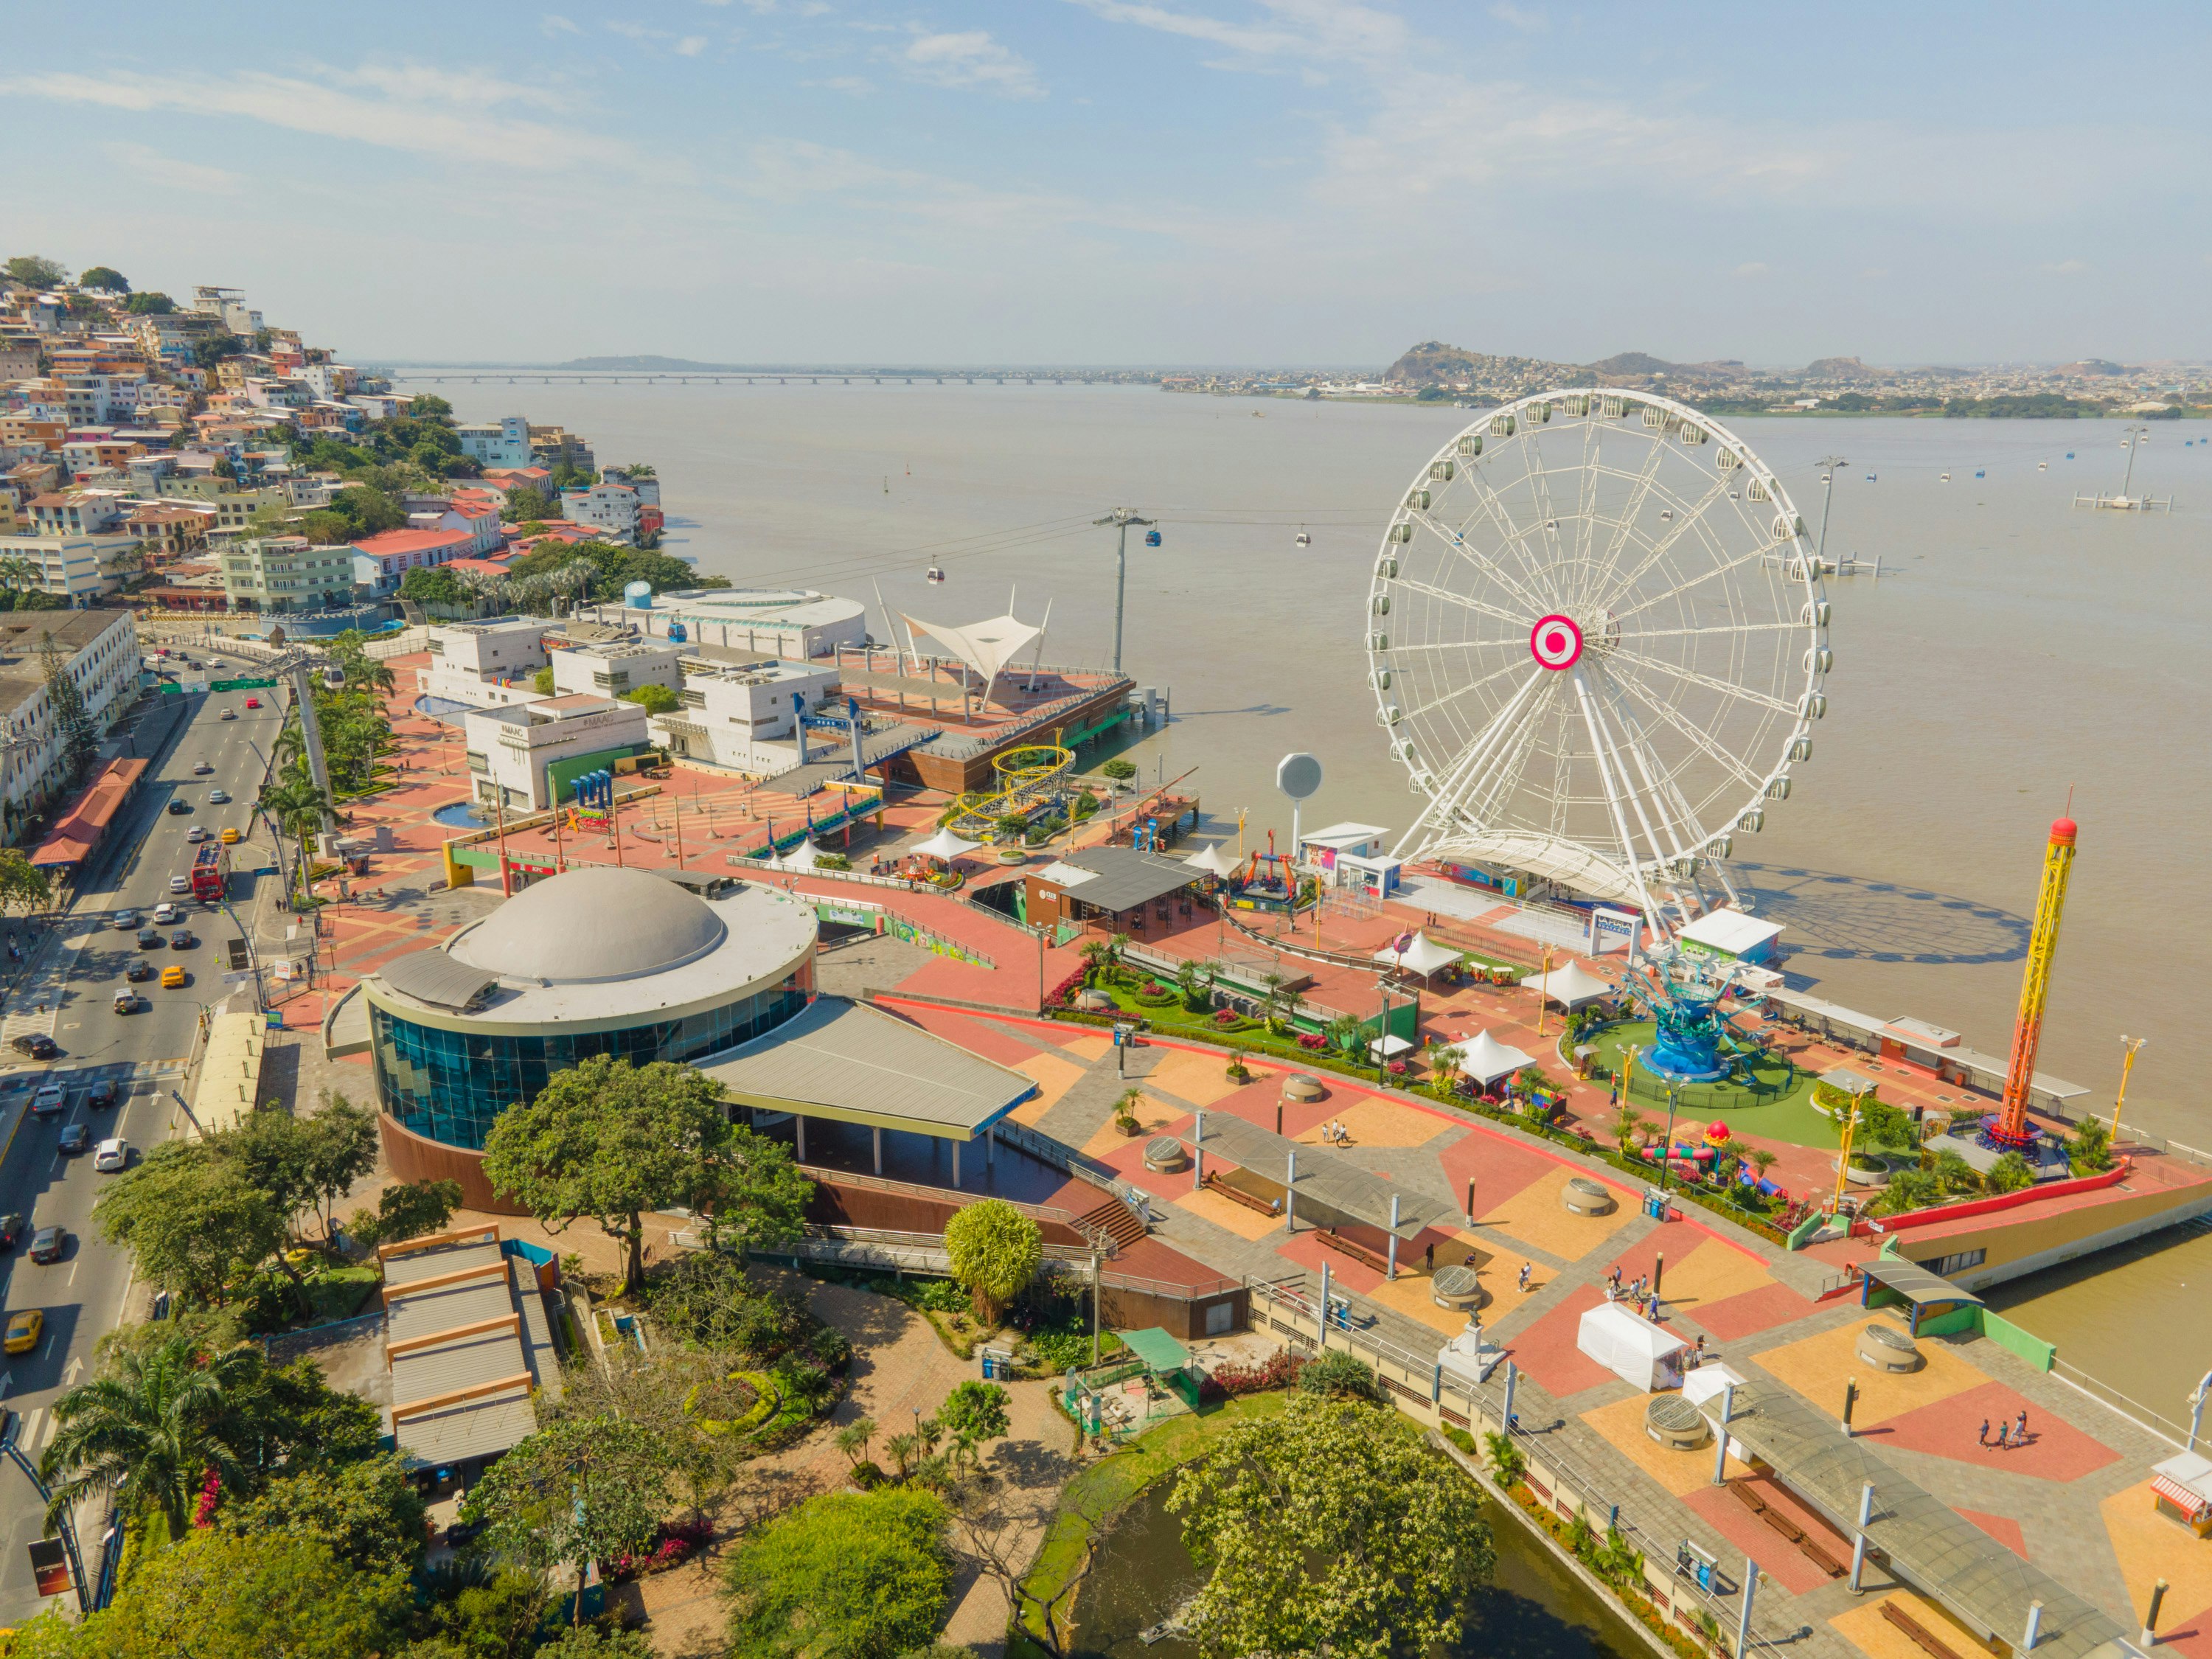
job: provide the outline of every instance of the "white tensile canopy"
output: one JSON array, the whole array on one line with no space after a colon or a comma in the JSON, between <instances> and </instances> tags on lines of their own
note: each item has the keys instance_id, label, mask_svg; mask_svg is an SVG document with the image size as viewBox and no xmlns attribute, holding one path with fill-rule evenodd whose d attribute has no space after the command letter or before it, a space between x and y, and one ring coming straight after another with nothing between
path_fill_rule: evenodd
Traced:
<instances>
[{"instance_id":1,"label":"white tensile canopy","mask_svg":"<svg viewBox=\"0 0 2212 1659\"><path fill-rule=\"evenodd\" d=\"M786 871L811 872L818 866L819 848L809 839L802 842L789 853L774 859L774 867Z\"/></svg>"},{"instance_id":2,"label":"white tensile canopy","mask_svg":"<svg viewBox=\"0 0 2212 1659\"><path fill-rule=\"evenodd\" d=\"M914 852L948 862L977 848L982 842L965 839L954 833L948 824L940 827L935 835L911 848Z\"/></svg>"},{"instance_id":3,"label":"white tensile canopy","mask_svg":"<svg viewBox=\"0 0 2212 1659\"><path fill-rule=\"evenodd\" d=\"M1461 1058L1461 1073L1484 1087L1504 1077L1511 1075L1533 1063L1529 1054L1497 1041L1486 1030L1455 1047Z\"/></svg>"},{"instance_id":4,"label":"white tensile canopy","mask_svg":"<svg viewBox=\"0 0 2212 1659\"><path fill-rule=\"evenodd\" d=\"M1536 988L1541 996L1571 1011L1613 994L1612 987L1570 959L1565 965L1549 973L1527 975L1519 981L1522 987Z\"/></svg>"},{"instance_id":5,"label":"white tensile canopy","mask_svg":"<svg viewBox=\"0 0 2212 1659\"><path fill-rule=\"evenodd\" d=\"M1460 959L1462 952L1428 939L1424 933L1416 931L1404 952L1401 952L1388 945L1374 952L1371 959L1379 963L1402 968L1407 971L1425 977Z\"/></svg>"},{"instance_id":6,"label":"white tensile canopy","mask_svg":"<svg viewBox=\"0 0 2212 1659\"><path fill-rule=\"evenodd\" d=\"M1225 850L1225 842L1216 842L1188 857L1184 861L1187 867L1200 870L1218 878L1228 878L1242 867L1242 861Z\"/></svg>"},{"instance_id":7,"label":"white tensile canopy","mask_svg":"<svg viewBox=\"0 0 2212 1659\"><path fill-rule=\"evenodd\" d=\"M1021 623L1010 614L959 626L930 623L908 615L904 617L910 629L927 634L983 678L987 690L1019 652L1040 637L1042 628Z\"/></svg>"},{"instance_id":8,"label":"white tensile canopy","mask_svg":"<svg viewBox=\"0 0 2212 1659\"><path fill-rule=\"evenodd\" d=\"M1682 1354L1688 1345L1619 1304L1603 1304L1583 1313L1577 1331L1577 1349L1636 1387L1652 1391L1679 1387L1682 1384Z\"/></svg>"}]
</instances>

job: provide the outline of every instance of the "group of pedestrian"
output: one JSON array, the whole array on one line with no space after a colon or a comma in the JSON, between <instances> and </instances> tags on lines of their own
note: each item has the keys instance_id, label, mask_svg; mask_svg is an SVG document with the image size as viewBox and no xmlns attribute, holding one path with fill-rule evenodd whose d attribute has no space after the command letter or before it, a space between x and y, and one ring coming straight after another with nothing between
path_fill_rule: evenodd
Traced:
<instances>
[{"instance_id":1,"label":"group of pedestrian","mask_svg":"<svg viewBox=\"0 0 2212 1659\"><path fill-rule=\"evenodd\" d=\"M1607 1301L1626 1301L1643 1316L1657 1323L1660 1317L1661 1298L1656 1289L1651 1287L1650 1275L1641 1274L1624 1285L1624 1271L1617 1263L1607 1277L1605 1291Z\"/></svg>"},{"instance_id":2,"label":"group of pedestrian","mask_svg":"<svg viewBox=\"0 0 2212 1659\"><path fill-rule=\"evenodd\" d=\"M1986 1417L1981 1421L1978 1443L1985 1448L1991 1447L2000 1449L2009 1449L2023 1446L2028 1442L2028 1413L2024 1407L2012 1423L1999 1420L1995 1442L1990 1439L1990 1421Z\"/></svg>"}]
</instances>

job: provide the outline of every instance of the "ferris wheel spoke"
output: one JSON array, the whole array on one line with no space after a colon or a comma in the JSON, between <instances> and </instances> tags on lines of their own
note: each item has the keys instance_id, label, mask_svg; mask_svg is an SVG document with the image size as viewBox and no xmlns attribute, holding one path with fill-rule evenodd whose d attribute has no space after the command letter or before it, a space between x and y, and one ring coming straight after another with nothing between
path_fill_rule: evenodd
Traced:
<instances>
[{"instance_id":1,"label":"ferris wheel spoke","mask_svg":"<svg viewBox=\"0 0 2212 1659\"><path fill-rule=\"evenodd\" d=\"M1763 788L1765 780L1689 720L1662 699L1656 698L1633 677L1613 676L1601 661L1596 671L1607 683L1632 696L1747 787L1755 791Z\"/></svg>"},{"instance_id":2,"label":"ferris wheel spoke","mask_svg":"<svg viewBox=\"0 0 2212 1659\"><path fill-rule=\"evenodd\" d=\"M1618 562L1632 532L1638 516L1648 498L1668 452L1662 437L1650 441L1641 465L1630 471L1615 472L1614 476L1631 478L1631 489L1611 542L1604 556L1604 566L1609 569Z\"/></svg>"},{"instance_id":3,"label":"ferris wheel spoke","mask_svg":"<svg viewBox=\"0 0 2212 1659\"><path fill-rule=\"evenodd\" d=\"M1434 793L1450 812L1464 814L1464 794L1474 775L1497 749L1504 734L1515 730L1531 701L1542 702L1534 696L1547 677L1545 671L1531 668L1527 678L1498 711L1481 733L1462 750Z\"/></svg>"},{"instance_id":4,"label":"ferris wheel spoke","mask_svg":"<svg viewBox=\"0 0 2212 1659\"><path fill-rule=\"evenodd\" d=\"M1504 544L1511 548L1518 556L1526 575L1518 585L1522 597L1540 613L1557 608L1559 595L1555 574L1528 544L1528 532L1514 520L1501 496L1486 485L1478 485L1473 473L1467 477L1471 489L1476 490L1479 513L1494 527ZM1476 521L1471 517L1459 532L1460 544L1464 545L1465 531Z\"/></svg>"},{"instance_id":5,"label":"ferris wheel spoke","mask_svg":"<svg viewBox=\"0 0 2212 1659\"><path fill-rule=\"evenodd\" d=\"M1697 853L1707 839L1699 819L1678 787L1674 771L1667 767L1622 694L1621 684L1605 674L1601 665L1594 674L1621 730L1644 783L1653 811L1665 827L1677 858Z\"/></svg>"},{"instance_id":6,"label":"ferris wheel spoke","mask_svg":"<svg viewBox=\"0 0 2212 1659\"><path fill-rule=\"evenodd\" d=\"M1501 564L1484 555L1466 540L1464 535L1437 520L1425 512L1416 510L1412 516L1454 551L1528 607L1532 616L1543 613L1547 605L1519 578L1509 573Z\"/></svg>"},{"instance_id":7,"label":"ferris wheel spoke","mask_svg":"<svg viewBox=\"0 0 2212 1659\"><path fill-rule=\"evenodd\" d=\"M1609 610L1621 597L1633 592L1644 575L1668 556L1685 535L1703 522L1705 514L1721 497L1726 485L1717 479L1696 503L1678 509L1679 523L1652 544L1644 560L1631 573L1613 584L1599 603ZM1632 512L1624 515L1613 553L1609 555L1607 569L1612 571L1634 520Z\"/></svg>"},{"instance_id":8,"label":"ferris wheel spoke","mask_svg":"<svg viewBox=\"0 0 2212 1659\"><path fill-rule=\"evenodd\" d=\"M1419 705L1404 711L1402 718L1409 721L1489 685L1497 680L1527 667L1524 660L1510 662L1480 678L1441 694Z\"/></svg>"},{"instance_id":9,"label":"ferris wheel spoke","mask_svg":"<svg viewBox=\"0 0 2212 1659\"><path fill-rule=\"evenodd\" d=\"M1714 579L1767 556L1771 550L1763 545L1754 550L1739 555L1670 588L1648 596L1635 605L1616 613L1616 620L1625 620L1669 599L1677 597ZM1626 589L1616 589L1616 597Z\"/></svg>"},{"instance_id":10,"label":"ferris wheel spoke","mask_svg":"<svg viewBox=\"0 0 2212 1659\"><path fill-rule=\"evenodd\" d=\"M1723 636L1774 632L1789 633L1809 633L1808 625L1802 621L1758 623L1720 623L1704 626L1642 630L1623 630L1613 636L1622 640L1653 640L1681 637Z\"/></svg>"},{"instance_id":11,"label":"ferris wheel spoke","mask_svg":"<svg viewBox=\"0 0 2212 1659\"><path fill-rule=\"evenodd\" d=\"M1624 869L1639 873L1643 862L1636 849L1625 802L1632 798L1623 776L1609 756L1604 731L1589 691L1589 678L1579 665L1571 672L1578 704L1608 810ZM1637 883L1641 887L1640 873Z\"/></svg>"},{"instance_id":12,"label":"ferris wheel spoke","mask_svg":"<svg viewBox=\"0 0 2212 1659\"><path fill-rule=\"evenodd\" d=\"M1503 802L1520 786L1530 751L1557 694L1556 679L1547 671L1541 671L1534 694L1510 726L1500 724L1489 747L1489 759L1476 790L1464 800L1462 817L1469 823L1485 829L1495 827L1503 815Z\"/></svg>"},{"instance_id":13,"label":"ferris wheel spoke","mask_svg":"<svg viewBox=\"0 0 2212 1659\"><path fill-rule=\"evenodd\" d=\"M1527 615L1518 615L1479 599L1408 578L1401 577L1394 580L1392 585L1401 589L1463 608L1473 612L1500 621L1518 629L1533 627L1535 618Z\"/></svg>"},{"instance_id":14,"label":"ferris wheel spoke","mask_svg":"<svg viewBox=\"0 0 2212 1659\"><path fill-rule=\"evenodd\" d=\"M1795 717L1795 706L1764 693L1650 657L1615 649L1607 653L1609 660L1661 672L1725 696Z\"/></svg>"}]
</instances>

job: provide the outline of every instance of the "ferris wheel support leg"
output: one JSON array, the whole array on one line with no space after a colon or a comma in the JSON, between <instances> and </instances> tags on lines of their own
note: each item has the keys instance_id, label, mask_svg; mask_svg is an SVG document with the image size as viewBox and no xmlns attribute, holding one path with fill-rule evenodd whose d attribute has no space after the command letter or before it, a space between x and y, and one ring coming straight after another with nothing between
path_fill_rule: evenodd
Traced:
<instances>
[{"instance_id":1,"label":"ferris wheel support leg","mask_svg":"<svg viewBox=\"0 0 2212 1659\"><path fill-rule=\"evenodd\" d=\"M1406 857L1408 848L1426 844L1424 831L1444 830L1459 808L1470 776L1486 761L1507 730L1515 725L1522 709L1543 678L1542 670L1531 670L1528 677L1470 746L1454 762L1452 770L1431 796L1429 803L1394 848L1392 857Z\"/></svg>"},{"instance_id":2,"label":"ferris wheel support leg","mask_svg":"<svg viewBox=\"0 0 2212 1659\"><path fill-rule=\"evenodd\" d=\"M1571 672L1580 708L1593 744L1593 759L1598 771L1623 858L1623 867L1638 897L1646 925L1663 937L1664 927L1658 908L1643 879L1641 860L1637 856L1621 803L1621 789L1610 766L1583 672L1579 665Z\"/></svg>"}]
</instances>

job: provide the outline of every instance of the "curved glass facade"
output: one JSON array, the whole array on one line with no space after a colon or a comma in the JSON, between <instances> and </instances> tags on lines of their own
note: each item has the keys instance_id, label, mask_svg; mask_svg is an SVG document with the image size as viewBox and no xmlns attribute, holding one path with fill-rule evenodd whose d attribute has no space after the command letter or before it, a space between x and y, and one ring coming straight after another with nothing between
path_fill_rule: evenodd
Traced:
<instances>
[{"instance_id":1,"label":"curved glass facade","mask_svg":"<svg viewBox=\"0 0 2212 1659\"><path fill-rule=\"evenodd\" d=\"M374 1064L384 1109L416 1134L452 1146L481 1151L494 1118L509 1104L534 1098L554 1074L595 1054L608 1054L641 1066L656 1060L691 1061L743 1043L792 1018L806 1006L809 974L803 969L777 985L725 1006L685 1018L606 1031L569 1033L549 1027L543 1035L520 1036L455 1030L416 1023L372 1004L368 1009Z\"/></svg>"}]
</instances>

